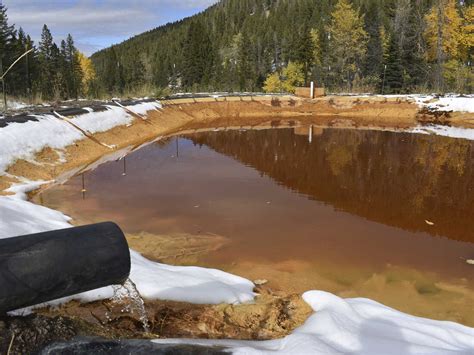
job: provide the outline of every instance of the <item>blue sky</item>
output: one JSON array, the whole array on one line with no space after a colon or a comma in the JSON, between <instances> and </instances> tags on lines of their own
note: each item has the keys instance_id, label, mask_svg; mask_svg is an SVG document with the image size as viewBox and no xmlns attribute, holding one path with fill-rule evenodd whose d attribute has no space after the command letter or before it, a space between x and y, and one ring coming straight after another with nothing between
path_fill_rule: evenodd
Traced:
<instances>
[{"instance_id":1,"label":"blue sky","mask_svg":"<svg viewBox=\"0 0 474 355\"><path fill-rule=\"evenodd\" d=\"M112 44L120 42L132 36L151 29L163 24L177 20L194 14L217 2L217 0L0 0L8 9L9 21L17 27L22 27L38 43L43 24L47 24L57 42L66 37L68 33L72 34L79 49L88 55Z\"/></svg>"}]
</instances>

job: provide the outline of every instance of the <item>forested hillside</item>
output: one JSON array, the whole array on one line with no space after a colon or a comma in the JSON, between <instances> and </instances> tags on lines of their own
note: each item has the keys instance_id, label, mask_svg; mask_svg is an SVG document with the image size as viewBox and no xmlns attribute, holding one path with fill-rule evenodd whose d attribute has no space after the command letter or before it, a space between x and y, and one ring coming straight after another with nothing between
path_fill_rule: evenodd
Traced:
<instances>
[{"instance_id":1,"label":"forested hillside","mask_svg":"<svg viewBox=\"0 0 474 355\"><path fill-rule=\"evenodd\" d=\"M231 0L222 0L205 11L190 18L160 27L92 55L102 90L109 93L133 92L142 89L199 90L255 91L264 88L268 91L285 90L312 80L332 91L364 91L394 93L429 91L448 92L472 92L474 88L473 57L474 39L474 0Z\"/></svg>"}]
</instances>

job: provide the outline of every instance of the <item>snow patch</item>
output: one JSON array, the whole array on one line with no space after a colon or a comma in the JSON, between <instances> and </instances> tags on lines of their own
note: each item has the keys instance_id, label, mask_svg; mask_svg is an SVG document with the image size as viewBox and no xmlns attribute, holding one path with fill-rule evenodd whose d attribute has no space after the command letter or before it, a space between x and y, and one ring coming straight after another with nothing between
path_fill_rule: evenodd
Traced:
<instances>
[{"instance_id":1,"label":"snow patch","mask_svg":"<svg viewBox=\"0 0 474 355\"><path fill-rule=\"evenodd\" d=\"M471 95L467 96L446 96L437 98L433 96L418 96L413 95L411 96L420 107L424 107L436 111L446 111L461 112L474 113L474 96Z\"/></svg>"},{"instance_id":2,"label":"snow patch","mask_svg":"<svg viewBox=\"0 0 474 355\"><path fill-rule=\"evenodd\" d=\"M137 114L142 115L146 115L148 111L157 110L161 109L162 107L161 103L154 101L156 102L144 102L136 105L130 106L125 106L127 109Z\"/></svg>"},{"instance_id":3,"label":"snow patch","mask_svg":"<svg viewBox=\"0 0 474 355\"><path fill-rule=\"evenodd\" d=\"M51 115L46 115L42 116L35 116L39 121L30 121L23 123L12 123L5 127L0 129L0 174L6 170L9 165L20 159L32 159L36 153L40 152L44 148L48 146L52 148L61 149L71 144L75 141L84 138L84 135L67 123L63 122Z\"/></svg>"},{"instance_id":4,"label":"snow patch","mask_svg":"<svg viewBox=\"0 0 474 355\"><path fill-rule=\"evenodd\" d=\"M25 201L15 196L0 197L0 239L16 236L35 233L44 231L61 229L70 227L69 222L70 218L60 212Z\"/></svg>"},{"instance_id":5,"label":"snow patch","mask_svg":"<svg viewBox=\"0 0 474 355\"><path fill-rule=\"evenodd\" d=\"M9 110L19 110L21 109L30 107L31 105L22 102L16 101L7 101L7 106Z\"/></svg>"},{"instance_id":6,"label":"snow patch","mask_svg":"<svg viewBox=\"0 0 474 355\"><path fill-rule=\"evenodd\" d=\"M126 125L131 123L134 118L121 108L116 106L107 105L107 110L100 112L92 112L74 117L69 120L82 129L92 133L104 132L109 130L117 126Z\"/></svg>"},{"instance_id":7,"label":"snow patch","mask_svg":"<svg viewBox=\"0 0 474 355\"><path fill-rule=\"evenodd\" d=\"M33 116L39 121L30 121L23 123L11 123L0 129L0 176L12 164L18 159L33 160L35 155L46 147L50 147L54 149L62 149L72 144L76 141L85 138L84 134L70 124L50 114ZM89 112L85 114L72 117L69 120L84 131L92 133L105 132L117 126L126 125L130 125L135 118L122 108L112 105L107 105L107 110L100 112ZM161 108L161 104L156 101L154 102L144 102L128 107L139 114L145 114L149 111ZM90 108L85 110L92 111Z\"/></svg>"}]
</instances>

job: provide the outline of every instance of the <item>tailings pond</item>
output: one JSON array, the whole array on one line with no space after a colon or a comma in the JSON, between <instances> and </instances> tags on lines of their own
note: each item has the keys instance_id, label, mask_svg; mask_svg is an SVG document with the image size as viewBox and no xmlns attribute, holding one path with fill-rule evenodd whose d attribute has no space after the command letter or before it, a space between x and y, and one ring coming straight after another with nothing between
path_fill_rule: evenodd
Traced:
<instances>
[{"instance_id":1,"label":"tailings pond","mask_svg":"<svg viewBox=\"0 0 474 355\"><path fill-rule=\"evenodd\" d=\"M474 326L474 266L466 262L474 257L474 143L466 140L427 135L366 130L280 127L254 130L224 130L188 134L160 140L149 144L119 160L105 163L94 170L74 177L62 185L54 186L34 197L35 202L67 213L79 224L111 220L117 222L127 234L132 247L150 258L168 263L214 267L252 279L268 280L266 287L283 292L301 292L312 289L326 290L347 297L368 297L406 312L438 319L452 320Z\"/></svg>"}]
</instances>

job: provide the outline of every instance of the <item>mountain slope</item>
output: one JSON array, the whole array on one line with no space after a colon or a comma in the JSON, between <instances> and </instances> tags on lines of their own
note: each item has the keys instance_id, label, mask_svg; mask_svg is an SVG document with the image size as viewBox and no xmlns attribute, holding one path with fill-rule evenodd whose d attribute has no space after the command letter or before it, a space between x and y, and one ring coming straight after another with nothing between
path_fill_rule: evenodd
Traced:
<instances>
[{"instance_id":1,"label":"mountain slope","mask_svg":"<svg viewBox=\"0 0 474 355\"><path fill-rule=\"evenodd\" d=\"M425 18L435 0L222 0L206 10L192 17L160 27L132 38L122 43L95 53L92 57L103 89L108 92L121 92L142 87L169 87L181 90L261 90L264 81L268 74L281 69L291 61L300 63L305 80L311 79L332 88L351 89L355 86L378 90L381 86L384 64L395 62L387 51L390 38L397 49L396 58L401 58L398 69L403 75L403 83L398 77L391 90L391 81L385 82L388 91L408 91L417 86L428 85L431 79L427 72L425 33ZM457 3L458 16L465 16L461 21L470 21L465 12L471 0ZM345 56L350 56L354 46L360 47L358 54L353 55L352 62ZM456 0L446 0L446 11ZM452 58L464 63L469 63L469 58ZM353 39L356 32L360 33L359 38ZM337 38L338 33L346 38Z\"/></svg>"}]
</instances>

